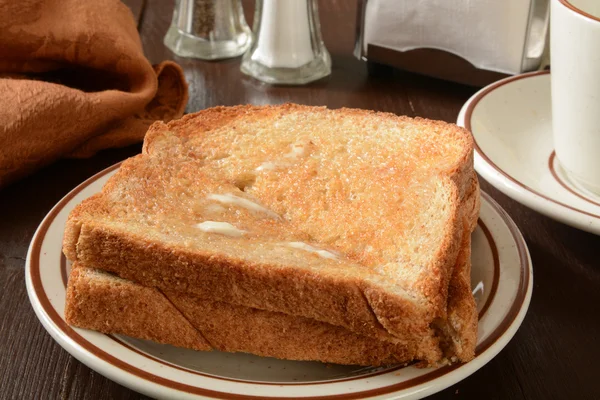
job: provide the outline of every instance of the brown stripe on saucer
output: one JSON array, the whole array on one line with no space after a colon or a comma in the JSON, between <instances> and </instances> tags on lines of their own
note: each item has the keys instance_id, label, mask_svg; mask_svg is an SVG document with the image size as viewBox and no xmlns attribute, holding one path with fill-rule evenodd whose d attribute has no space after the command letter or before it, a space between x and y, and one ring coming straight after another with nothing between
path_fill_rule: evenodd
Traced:
<instances>
[{"instance_id":1,"label":"brown stripe on saucer","mask_svg":"<svg viewBox=\"0 0 600 400\"><path fill-rule=\"evenodd\" d=\"M590 14L578 8L572 4L567 0L559 0L562 4L576 13L581 15L592 20L600 22L600 18Z\"/></svg>"},{"instance_id":2,"label":"brown stripe on saucer","mask_svg":"<svg viewBox=\"0 0 600 400\"><path fill-rule=\"evenodd\" d=\"M556 153L554 150L549 157L548 167L552 175L556 181L568 191L578 197L596 206L600 206L600 204L586 197L569 186L558 174L554 166L554 161L556 158Z\"/></svg>"},{"instance_id":3,"label":"brown stripe on saucer","mask_svg":"<svg viewBox=\"0 0 600 400\"><path fill-rule=\"evenodd\" d=\"M492 161L482 149L477 142L475 135L472 134L474 143L475 151L493 168L508 180L526 190L553 203L588 216L596 218L600 218L600 215L593 214L580 209L575 208L564 203L555 200L518 181L508 174ZM465 128L471 132L473 132L471 123L473 111L482 98L494 90L504 85L524 78L528 78L533 76L549 74L549 71L538 71L514 76L498 82L489 86L476 95L468 105L465 111L465 121L464 119Z\"/></svg>"}]
</instances>

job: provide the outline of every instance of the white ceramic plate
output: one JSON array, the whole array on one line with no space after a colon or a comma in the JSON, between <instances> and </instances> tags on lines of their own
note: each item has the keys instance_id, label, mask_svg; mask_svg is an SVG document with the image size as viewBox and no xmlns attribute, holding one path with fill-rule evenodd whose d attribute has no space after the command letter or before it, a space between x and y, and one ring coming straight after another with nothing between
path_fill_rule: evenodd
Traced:
<instances>
[{"instance_id":1,"label":"white ceramic plate","mask_svg":"<svg viewBox=\"0 0 600 400\"><path fill-rule=\"evenodd\" d=\"M574 227L600 235L600 198L580 187L569 179L555 158L552 135L550 85L550 74L546 71L520 75L504 79L482 89L467 101L461 110L457 123L471 131L475 140L475 169L496 188L517 201L543 214Z\"/></svg>"},{"instance_id":2,"label":"white ceramic plate","mask_svg":"<svg viewBox=\"0 0 600 400\"><path fill-rule=\"evenodd\" d=\"M39 319L54 339L77 359L107 377L129 388L156 398L174 398L187 399L200 398L245 399L297 397L315 399L355 399L368 397L381 398L416 399L439 391L467 377L491 360L510 340L523 320L530 301L532 286L532 269L526 245L516 226L498 205L483 193L479 226L473 234L472 269L472 283L479 310L479 335L476 358L467 364L431 369L408 367L368 368L326 365L321 363L285 361L248 355L216 352L202 353L115 335L106 335L92 331L69 327L64 320L65 289L69 265L60 251L66 217L75 205L99 190L116 169L118 164L94 176L76 188L56 205L44 220L35 234L27 256L26 282L30 300Z\"/></svg>"}]
</instances>

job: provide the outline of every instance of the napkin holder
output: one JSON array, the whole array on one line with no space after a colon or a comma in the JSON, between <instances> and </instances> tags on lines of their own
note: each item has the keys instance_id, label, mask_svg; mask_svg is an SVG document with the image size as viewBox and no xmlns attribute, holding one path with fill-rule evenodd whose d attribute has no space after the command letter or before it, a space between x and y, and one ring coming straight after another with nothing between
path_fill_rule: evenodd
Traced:
<instances>
[{"instance_id":1,"label":"napkin holder","mask_svg":"<svg viewBox=\"0 0 600 400\"><path fill-rule=\"evenodd\" d=\"M429 9L444 3L440 0L421 0L416 2L407 0L359 0L357 16L356 45L354 53L357 58L368 62L387 65L411 72L460 83L480 87L508 76L546 68L548 64L548 42L549 0L510 0L494 3L504 5L506 13L490 10L485 1L469 2L462 0L446 2L459 17L444 16L441 11L436 14ZM489 30L480 35L476 31L476 25ZM470 20L477 19L478 23L461 25ZM439 29L447 29L450 34L443 34ZM493 39L486 42L486 34ZM508 2L514 2L511 8Z\"/></svg>"}]
</instances>

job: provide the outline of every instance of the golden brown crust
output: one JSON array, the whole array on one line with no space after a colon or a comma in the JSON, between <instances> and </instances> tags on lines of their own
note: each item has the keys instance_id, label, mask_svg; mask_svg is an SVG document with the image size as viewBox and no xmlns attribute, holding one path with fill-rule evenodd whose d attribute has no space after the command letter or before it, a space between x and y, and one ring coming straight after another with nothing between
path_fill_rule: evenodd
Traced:
<instances>
[{"instance_id":1,"label":"golden brown crust","mask_svg":"<svg viewBox=\"0 0 600 400\"><path fill-rule=\"evenodd\" d=\"M105 333L117 333L166 344L198 350L211 350L211 346L202 336L174 306L155 289L146 287L110 276L106 274L74 265L70 275L66 298L65 315L66 322L73 326L96 330Z\"/></svg>"},{"instance_id":2,"label":"golden brown crust","mask_svg":"<svg viewBox=\"0 0 600 400\"><path fill-rule=\"evenodd\" d=\"M452 339L452 347L451 354L462 361L467 361L472 359L475 355L475 350L477 339L477 308L473 297L471 293L470 276L471 268L471 239L470 235L465 235L461 251L449 285L448 312L446 327L448 336Z\"/></svg>"},{"instance_id":3,"label":"golden brown crust","mask_svg":"<svg viewBox=\"0 0 600 400\"><path fill-rule=\"evenodd\" d=\"M311 319L208 300L177 292L166 293L86 268L75 265L70 275L66 308L67 322L74 325L107 333L117 333L198 350L215 349L230 352L245 352L263 356L294 360L310 360L349 365L386 365L409 362L416 358L427 358L427 351L441 357L437 339L429 338L430 345L426 348L417 342L397 344L353 333L347 329ZM451 297L461 294L461 282L451 282ZM464 311L462 297L458 302L450 301L450 316L455 315L454 303ZM461 250L460 262L469 261L470 249L466 247ZM471 356L467 354L457 354L461 360L467 361ZM455 270L464 272L464 263ZM202 345L189 337L203 340ZM198 332L190 332L190 323ZM453 274L453 280L460 279L458 274Z\"/></svg>"},{"instance_id":4,"label":"golden brown crust","mask_svg":"<svg viewBox=\"0 0 600 400\"><path fill-rule=\"evenodd\" d=\"M415 344L403 346L356 334L344 328L302 317L297 317L286 314L261 310L219 302L203 300L187 295L173 292L166 295L174 304L217 350L229 352L243 352L264 356L293 360L309 360L348 365L388 365L412 361L415 356Z\"/></svg>"},{"instance_id":5,"label":"golden brown crust","mask_svg":"<svg viewBox=\"0 0 600 400\"><path fill-rule=\"evenodd\" d=\"M82 225L77 248L78 255L77 262L84 266L90 266L114 273L125 279L135 281L149 287L156 287L163 291L176 290L203 298L311 318L336 325L343 326L355 332L374 337L406 341L421 337L429 332L428 322L415 305L403 298L386 293L381 289L359 281L347 280L321 272L270 267L267 263L256 265L224 259L212 254L202 254L157 243L149 243L144 239L114 231L105 227L96 228L88 225ZM375 315L386 321L384 330Z\"/></svg>"},{"instance_id":6,"label":"golden brown crust","mask_svg":"<svg viewBox=\"0 0 600 400\"><path fill-rule=\"evenodd\" d=\"M310 360L349 365L385 365L409 362L416 358L442 357L437 338L428 338L428 347L415 343L396 344L356 334L344 328L310 319L207 300L176 292L164 293L87 268L74 265L69 281L66 311L67 322L83 328L98 330L105 333L117 333L198 350L215 349L230 352L245 352L263 356L294 360ZM465 240L451 282L449 306L450 323L468 320L469 324L455 325L448 329L459 329L463 341L453 348L461 361L469 361L473 355L469 348L470 340L475 340L476 324L472 323L474 304L465 294L469 291L470 240ZM203 340L200 345L189 337ZM190 331L190 323L198 332Z\"/></svg>"},{"instance_id":7,"label":"golden brown crust","mask_svg":"<svg viewBox=\"0 0 600 400\"><path fill-rule=\"evenodd\" d=\"M69 278L65 315L67 322L77 327L95 330L108 334L119 334L202 351L217 350L231 352L245 352L263 356L294 360L309 360L348 365L388 365L411 361L415 354L415 346L402 346L355 334L343 328L309 319L206 300L175 292L164 295L160 291L112 276L99 271L74 265Z\"/></svg>"},{"instance_id":8,"label":"golden brown crust","mask_svg":"<svg viewBox=\"0 0 600 400\"><path fill-rule=\"evenodd\" d=\"M464 212L464 219L467 226L469 232L473 232L477 226L480 210L480 188L478 180L477 175L473 172L469 181L469 192L471 195L467 196L463 202Z\"/></svg>"}]
</instances>

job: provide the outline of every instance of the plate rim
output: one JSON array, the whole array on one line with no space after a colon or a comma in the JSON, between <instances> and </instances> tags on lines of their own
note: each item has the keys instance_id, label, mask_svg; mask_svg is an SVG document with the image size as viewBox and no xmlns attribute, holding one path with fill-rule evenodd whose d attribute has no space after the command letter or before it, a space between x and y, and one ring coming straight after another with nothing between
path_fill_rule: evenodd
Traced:
<instances>
[{"instance_id":1,"label":"plate rim","mask_svg":"<svg viewBox=\"0 0 600 400\"><path fill-rule=\"evenodd\" d=\"M505 78L482 88L466 101L461 109L457 119L457 124L470 131L473 139L475 154L475 169L496 188L505 194L530 208L531 208L550 217L580 229L594 233L600 234L600 226L596 226L595 221L600 219L599 215L577 208L538 191L530 187L508 173L494 162L482 149L472 128L473 114L478 104L487 96L498 88L521 80L550 75L550 71L545 70L526 73ZM560 179L556 179L563 189L572 192ZM593 202L577 193L575 195L595 205ZM549 163L553 161L554 150L550 156ZM549 167L550 172L555 175L554 169Z\"/></svg>"},{"instance_id":2,"label":"plate rim","mask_svg":"<svg viewBox=\"0 0 600 400\"><path fill-rule=\"evenodd\" d=\"M49 333L64 349L84 364L113 380L136 391L154 396L161 393L167 395L177 392L182 394L224 399L256 399L265 397L217 391L189 385L151 374L125 362L99 348L73 330L56 311L50 302L41 282L39 270L39 254L48 229L61 210L81 191L105 175L117 169L121 165L121 161L97 173L83 182L62 198L45 217L35 232L27 254L26 267L26 284L30 301L38 318ZM351 399L392 394L412 388L419 388L417 396L434 393L467 377L479 369L497 355L512 338L523 321L530 302L533 285L533 274L531 260L526 244L516 225L504 210L486 193L482 191L481 196L501 218L503 223L508 229L515 244L520 266L519 288L507 314L484 341L478 345L481 349L475 360L469 363L438 368L431 373L413 378L407 381L394 383L386 386L341 394L300 397L304 399ZM423 386L459 369L463 370L459 378L442 387ZM101 357L95 352L87 349L87 345L94 347L106 358ZM160 381L165 381L175 385L163 385ZM253 382L246 382L261 386L262 382ZM292 397L269 397L274 398L290 399ZM37 265L33 262L37 253ZM356 380L366 377L357 375ZM384 372L394 372L393 368ZM73 331L74 336L69 334L69 330ZM40 289L44 297L39 296ZM338 383L335 379L330 383Z\"/></svg>"}]
</instances>

